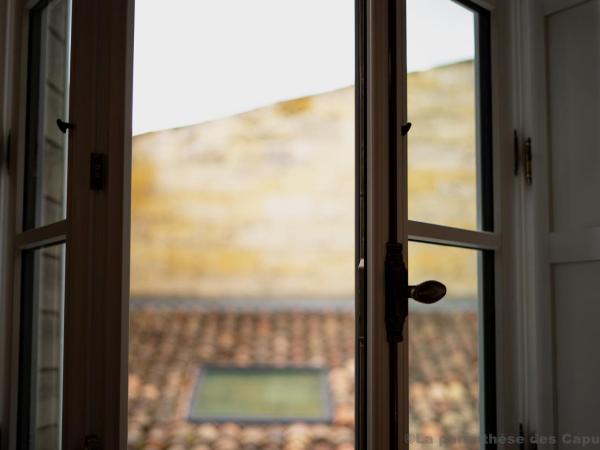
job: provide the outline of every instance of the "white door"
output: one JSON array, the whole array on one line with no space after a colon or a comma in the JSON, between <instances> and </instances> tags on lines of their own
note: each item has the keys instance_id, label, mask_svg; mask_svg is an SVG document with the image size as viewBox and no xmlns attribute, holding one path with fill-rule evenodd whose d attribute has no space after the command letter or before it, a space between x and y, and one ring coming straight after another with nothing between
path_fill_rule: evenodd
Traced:
<instances>
[{"instance_id":1,"label":"white door","mask_svg":"<svg viewBox=\"0 0 600 450\"><path fill-rule=\"evenodd\" d=\"M600 114L600 1L539 0L529 2L522 8L528 44L524 51L526 96L524 100L524 123L532 155L532 176L526 199L529 211L528 264L531 283L529 294L530 340L535 357L529 364L531 374L529 412L529 433L555 437L546 447L600 448L600 429L597 418L600 413L600 393L596 385L600 375L600 362L596 343L600 341L600 329L597 324L600 306L597 278L600 274L600 136L598 126Z\"/></svg>"}]
</instances>

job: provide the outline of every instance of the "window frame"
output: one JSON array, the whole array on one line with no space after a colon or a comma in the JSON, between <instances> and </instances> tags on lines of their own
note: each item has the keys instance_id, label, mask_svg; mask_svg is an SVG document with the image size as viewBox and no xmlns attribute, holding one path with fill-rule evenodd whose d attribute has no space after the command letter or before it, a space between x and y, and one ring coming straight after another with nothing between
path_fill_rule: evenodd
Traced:
<instances>
[{"instance_id":1,"label":"window frame","mask_svg":"<svg viewBox=\"0 0 600 450\"><path fill-rule=\"evenodd\" d=\"M501 44L512 42L511 1L476 0L476 4L491 11L492 20L493 74L492 85L493 97L509 99L500 106L498 101L493 104L494 140L494 204L496 229L493 233L446 229L427 229L425 224L407 222L407 229L399 225L399 235L428 238L450 243L461 242L470 247L503 248L495 256L496 331L498 380L498 431L518 433L515 386L519 380L514 376L518 340L514 336L519 327L512 320L517 314L513 308L519 300L519 288L513 281L519 274L508 269L514 265L514 234L519 231L513 222L512 200L517 197L512 181L512 119L514 99L511 85L512 47ZM20 203L14 203L22 180L15 169L23 152L23 116L24 94L23 69L26 57L22 44L26 30L25 0L0 0L0 6L10 13L0 17L10 23L8 40L0 51L11 48L4 59L13 60L13 72L0 90L8 123L12 126L12 152L11 175L2 177L5 186L9 177L10 189L1 193L9 205L4 245L7 301L5 306L12 325L18 317L18 304L11 292L11 285L19 286L18 277L13 278L14 248L27 248L34 242L53 243L59 234L63 240L75 227L75 238L86 247L90 243L76 227L90 227L118 238L111 245L111 257L127 258L127 236L120 235L129 224L126 216L128 191L127 184L128 156L120 154L128 145L122 140L128 136L127 110L131 105L102 106L114 113L97 127L107 131L112 125L114 131L99 141L112 155L111 169L117 183L126 179L95 212L84 211L73 225L62 222L22 233L17 218L21 217ZM374 186L386 193L386 158L383 150L374 155L369 154L367 168L370 179L367 202L370 208L366 225L370 246L365 251L372 266L367 274L365 290L368 299L383 298L383 291L379 278L382 270L385 230L387 198L376 198L372 196ZM131 93L131 67L127 67L127 58L132 49L133 0L112 0L98 12L104 21L103 27L113 28L116 34L109 48L114 51L115 65L111 67L98 66L98 76L106 83L110 80L117 89L116 96ZM16 352L14 336L19 326L9 326L4 336L9 382L5 383L2 423L4 446L14 436L16 400L12 388L17 378L15 359ZM366 326L374 332L367 344L367 373L386 367L385 337L374 327L383 322L381 303L368 302ZM369 146L387 150L385 142L386 129L385 112L376 110L374 98L382 105L386 89L371 86L365 99L369 113L367 139ZM113 388L126 389L126 379L118 381L118 366L126 363L127 349L122 336L124 326L122 322L118 334L103 346L97 347L111 362L108 372ZM377 377L368 379L365 396L368 392L367 416L374 421L386 416L386 381L380 369ZM382 48L385 26L378 21L385 16L385 3L377 0L366 0L369 19L365 23L369 39ZM107 433L108 439L126 439L126 416L100 420L92 413L93 421L103 430L112 430ZM373 54L369 48L366 57L370 63L368 78L379 86L385 72L385 55L380 52ZM109 289L114 299L105 309L126 318L125 306L119 304L126 294L119 289L123 282L112 278ZM367 440L374 449L377 443L386 443L385 436L377 436L372 426L367 429ZM81 444L81 422L68 433L72 441ZM87 130L78 145L97 143ZM106 354L116 340L122 340L119 354ZM86 19L91 32L102 28L89 15ZM127 407L127 397L121 395L117 411ZM126 277L120 263L113 276ZM78 197L84 204L91 201L85 192ZM67 286L81 294L86 286ZM111 218L94 226L94 219ZM100 11L119 11L110 17ZM88 268L80 268L78 273L87 273ZM80 343L79 352L87 346ZM118 212L109 214L111 207ZM86 402L86 410L93 406ZM14 440L8 448L14 449ZM98 6L93 1L92 10ZM127 41L125 46L116 45ZM84 147L82 151L93 151Z\"/></svg>"},{"instance_id":2,"label":"window frame","mask_svg":"<svg viewBox=\"0 0 600 450\"><path fill-rule=\"evenodd\" d=\"M13 67L14 56L13 51L16 36L14 23L14 0L0 0L0 29L7 31L0 33L0 93L0 211L4 211L0 216L0 331L0 364L1 368L0 373L0 404L0 427L3 431L0 436L0 447L4 448L8 447L8 434L10 417L10 398L9 381L11 377L11 353L10 349L12 320L11 301L12 278L11 273L12 260L10 250L12 243L12 214L13 208L12 183L13 177L10 170L9 154L11 142L10 135L12 116L11 111L14 105L13 96L13 72L7 68Z\"/></svg>"},{"instance_id":3,"label":"window frame","mask_svg":"<svg viewBox=\"0 0 600 450\"><path fill-rule=\"evenodd\" d=\"M18 169L22 185L18 202L22 211L22 217L18 218L21 232L15 236L18 267L15 263L15 276L19 276L14 298L19 311L18 356L18 368L16 424L16 448L28 448L36 443L32 440L33 430L37 429L36 411L33 407L37 393L37 350L39 327L37 323L39 306L35 283L34 274L41 275L39 270L41 254L36 255L36 251L42 251L46 247L63 244L66 249L67 229L67 218L60 220L39 226L35 224L42 208L39 201L40 178L26 185L27 181L31 175L29 171L34 167L42 167L44 155L36 150L41 138L41 131L42 110L40 106L44 90L41 69L46 64L45 42L41 35L42 30L46 25L49 5L56 0L40 0L28 3L27 36L27 63L24 69L27 88L24 123L25 133L23 151L23 161ZM63 393L64 335L63 331L60 353L61 365L59 369L60 385L59 393ZM60 324L64 331L64 309L66 300L63 289L63 304ZM58 420L58 426L62 427L62 415ZM63 175L67 177L67 164ZM59 398L61 410L63 398ZM68 108L68 93L65 101Z\"/></svg>"},{"instance_id":4,"label":"window frame","mask_svg":"<svg viewBox=\"0 0 600 450\"><path fill-rule=\"evenodd\" d=\"M1 298L1 306L6 312L8 325L0 337L3 362L1 406L2 448L17 449L18 412L20 304L22 252L60 242L67 242L66 263L63 386L63 447L82 446L91 423L108 448L122 448L126 445L127 403L127 380L125 371L127 356L127 315L128 271L121 270L128 260L129 242L129 183L131 120L131 100L124 92L131 93L133 37L133 0L100 0L74 4L72 15L72 36L86 39L72 39L71 52L71 85L69 103L70 118L77 117L77 129L69 139L67 186L67 219L23 231L24 166L26 122L29 13L41 0L0 0L0 10L7 10L8 32L0 36L9 64L1 69L9 81L0 87L2 106L8 113L4 125L11 135L11 157L10 172L3 172L1 180L10 182L8 188L1 192L9 206L3 233L5 257L0 268L6 280L7 295ZM99 149L106 153L109 189L99 193L90 190L89 171L90 153ZM101 357L107 360L103 371L89 369ZM119 327L114 325L114 317L119 317ZM91 326L95 327L96 333L89 332ZM89 317L96 317L92 325ZM115 400L107 402L109 395Z\"/></svg>"},{"instance_id":5,"label":"window frame","mask_svg":"<svg viewBox=\"0 0 600 450\"><path fill-rule=\"evenodd\" d=\"M480 319L483 329L480 345L480 413L480 424L482 437L507 435L518 436L520 401L508 398L504 394L519 396L518 386L522 377L518 352L521 325L515 316L516 306L520 301L517 281L519 276L515 263L515 239L519 232L515 225L515 212L511 201L517 193L512 172L514 164L511 141L514 101L512 71L515 65L512 45L502 45L502 41L513 44L513 1L501 2L490 0L452 0L477 14L476 70L478 146L478 220L480 230L470 230L417 221L407 220L408 240L417 242L477 250L480 252L480 291L481 301ZM496 448L495 444L487 444L484 448Z\"/></svg>"}]
</instances>

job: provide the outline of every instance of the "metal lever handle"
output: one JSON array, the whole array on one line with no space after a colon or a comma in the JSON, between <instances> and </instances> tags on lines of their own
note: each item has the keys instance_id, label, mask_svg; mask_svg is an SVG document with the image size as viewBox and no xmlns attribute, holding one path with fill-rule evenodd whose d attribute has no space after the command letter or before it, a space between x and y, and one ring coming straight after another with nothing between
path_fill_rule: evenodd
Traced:
<instances>
[{"instance_id":1,"label":"metal lever handle","mask_svg":"<svg viewBox=\"0 0 600 450\"><path fill-rule=\"evenodd\" d=\"M424 304L432 304L442 299L446 294L447 290L445 285L440 282L433 280L429 280L414 286L408 286L408 297Z\"/></svg>"}]
</instances>

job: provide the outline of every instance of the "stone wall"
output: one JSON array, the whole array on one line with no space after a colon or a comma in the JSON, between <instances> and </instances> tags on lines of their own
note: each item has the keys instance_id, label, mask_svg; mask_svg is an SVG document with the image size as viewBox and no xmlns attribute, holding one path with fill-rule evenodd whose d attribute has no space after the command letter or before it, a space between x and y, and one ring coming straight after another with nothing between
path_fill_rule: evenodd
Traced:
<instances>
[{"instance_id":1,"label":"stone wall","mask_svg":"<svg viewBox=\"0 0 600 450\"><path fill-rule=\"evenodd\" d=\"M354 89L349 88L281 103L208 123L136 136L133 141L133 196L131 288L133 296L227 298L353 298L354 284ZM411 144L410 217L423 216L454 226L471 226L476 213L475 208L473 64L468 62L410 75ZM433 274L453 280L455 296L473 295L476 268L459 253L448 253L446 260L421 248L415 251L412 275L417 279L429 279Z\"/></svg>"},{"instance_id":2,"label":"stone wall","mask_svg":"<svg viewBox=\"0 0 600 450\"><path fill-rule=\"evenodd\" d=\"M353 89L349 88L319 96L299 99L200 125L139 136L134 139L134 153L132 243L132 291L134 295L149 295L217 297L351 297L353 288L354 202L354 138Z\"/></svg>"}]
</instances>

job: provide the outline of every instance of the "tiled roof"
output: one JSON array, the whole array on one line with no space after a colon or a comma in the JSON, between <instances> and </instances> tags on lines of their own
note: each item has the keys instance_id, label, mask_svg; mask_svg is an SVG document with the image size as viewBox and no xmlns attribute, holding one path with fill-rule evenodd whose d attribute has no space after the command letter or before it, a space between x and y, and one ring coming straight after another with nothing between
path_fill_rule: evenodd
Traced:
<instances>
[{"instance_id":1,"label":"tiled roof","mask_svg":"<svg viewBox=\"0 0 600 450\"><path fill-rule=\"evenodd\" d=\"M129 396L129 449L252 450L352 450L354 435L354 315L348 312L282 311L223 311L138 309L132 311L130 327ZM257 425L190 423L187 418L192 393L201 364L292 366L328 367L335 414L332 423L319 424ZM476 411L478 399L476 317L472 312L438 314L412 314L410 325L410 396L411 402L410 431L438 438L443 435L455 437L478 434ZM455 445L450 448L477 448L477 445Z\"/></svg>"}]
</instances>

